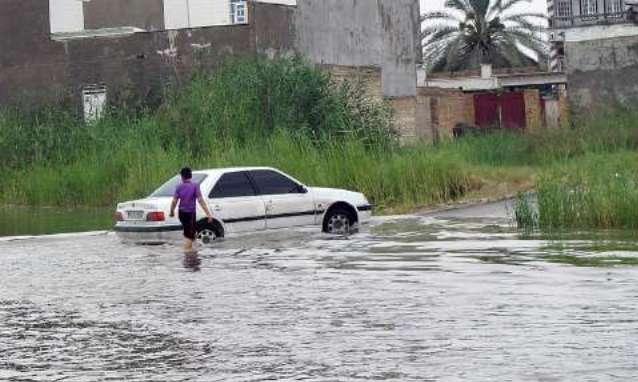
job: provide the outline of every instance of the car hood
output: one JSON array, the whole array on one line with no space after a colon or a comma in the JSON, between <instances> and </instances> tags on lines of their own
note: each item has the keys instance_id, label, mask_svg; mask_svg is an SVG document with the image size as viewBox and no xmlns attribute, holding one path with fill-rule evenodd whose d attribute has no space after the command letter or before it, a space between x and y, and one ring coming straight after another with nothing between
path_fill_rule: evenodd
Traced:
<instances>
[{"instance_id":1,"label":"car hood","mask_svg":"<svg viewBox=\"0 0 638 382\"><path fill-rule=\"evenodd\" d=\"M308 189L313 195L316 199L321 200L332 202L341 201L347 202L357 207L368 205L369 203L364 194L357 192L340 189L329 188L313 187L309 187Z\"/></svg>"}]
</instances>

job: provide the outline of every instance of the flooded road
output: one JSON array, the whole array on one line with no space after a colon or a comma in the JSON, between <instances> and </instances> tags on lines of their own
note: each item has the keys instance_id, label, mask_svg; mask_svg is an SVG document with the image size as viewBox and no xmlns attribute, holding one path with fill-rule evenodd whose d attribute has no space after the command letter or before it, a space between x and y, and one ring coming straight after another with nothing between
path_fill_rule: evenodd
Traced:
<instances>
[{"instance_id":1,"label":"flooded road","mask_svg":"<svg viewBox=\"0 0 638 382\"><path fill-rule=\"evenodd\" d=\"M638 379L638 269L633 262L638 256L638 246L631 240L588 241L583 234L578 239L555 241L521 237L512 227L503 204L430 215L375 218L373 225L347 239L327 237L310 230L287 231L228 240L195 256L184 257L176 246L140 247L123 245L111 234L51 237L25 240L0 239L0 381L246 381L279 380L338 381L360 380L434 381L626 381Z\"/></svg>"},{"instance_id":2,"label":"flooded road","mask_svg":"<svg viewBox=\"0 0 638 382\"><path fill-rule=\"evenodd\" d=\"M23 235L39 235L105 230L113 226L113 210L109 208L64 208L36 207L4 206L0 205L0 237Z\"/></svg>"}]
</instances>

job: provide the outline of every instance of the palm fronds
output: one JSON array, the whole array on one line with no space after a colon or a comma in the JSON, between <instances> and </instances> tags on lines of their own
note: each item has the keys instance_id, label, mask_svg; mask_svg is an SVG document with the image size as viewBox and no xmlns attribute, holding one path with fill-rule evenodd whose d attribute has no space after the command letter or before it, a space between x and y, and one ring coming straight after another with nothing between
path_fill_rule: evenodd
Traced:
<instances>
[{"instance_id":1,"label":"palm fronds","mask_svg":"<svg viewBox=\"0 0 638 382\"><path fill-rule=\"evenodd\" d=\"M547 54L547 43L543 35L545 28L537 21L546 19L545 15L532 12L513 12L516 6L531 0L446 0L446 10L426 13L421 18L423 26L421 34L424 50L424 59L430 71L453 71L476 68L483 63L489 63L497 67L511 67L528 65L533 62L542 60Z\"/></svg>"}]
</instances>

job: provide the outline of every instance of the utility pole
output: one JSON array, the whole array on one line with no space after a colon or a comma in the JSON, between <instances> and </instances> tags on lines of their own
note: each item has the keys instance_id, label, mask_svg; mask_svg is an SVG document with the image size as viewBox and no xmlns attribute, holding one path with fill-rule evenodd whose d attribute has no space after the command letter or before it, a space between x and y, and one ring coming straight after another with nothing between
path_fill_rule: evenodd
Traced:
<instances>
[{"instance_id":1,"label":"utility pole","mask_svg":"<svg viewBox=\"0 0 638 382\"><path fill-rule=\"evenodd\" d=\"M188 0L186 0L187 14L187 19L188 27L191 28L191 14L190 1Z\"/></svg>"}]
</instances>

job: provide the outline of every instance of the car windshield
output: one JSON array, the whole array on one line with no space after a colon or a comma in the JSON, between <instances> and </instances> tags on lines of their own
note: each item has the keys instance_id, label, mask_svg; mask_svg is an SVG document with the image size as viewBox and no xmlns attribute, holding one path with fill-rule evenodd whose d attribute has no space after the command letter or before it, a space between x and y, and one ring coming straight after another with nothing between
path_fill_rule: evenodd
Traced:
<instances>
[{"instance_id":1,"label":"car windshield","mask_svg":"<svg viewBox=\"0 0 638 382\"><path fill-rule=\"evenodd\" d=\"M176 188L181 182L181 176L177 175L171 179L163 185L150 195L150 197L173 197L175 193ZM200 185L206 178L206 174L197 174L197 173L193 175L192 181Z\"/></svg>"}]
</instances>

